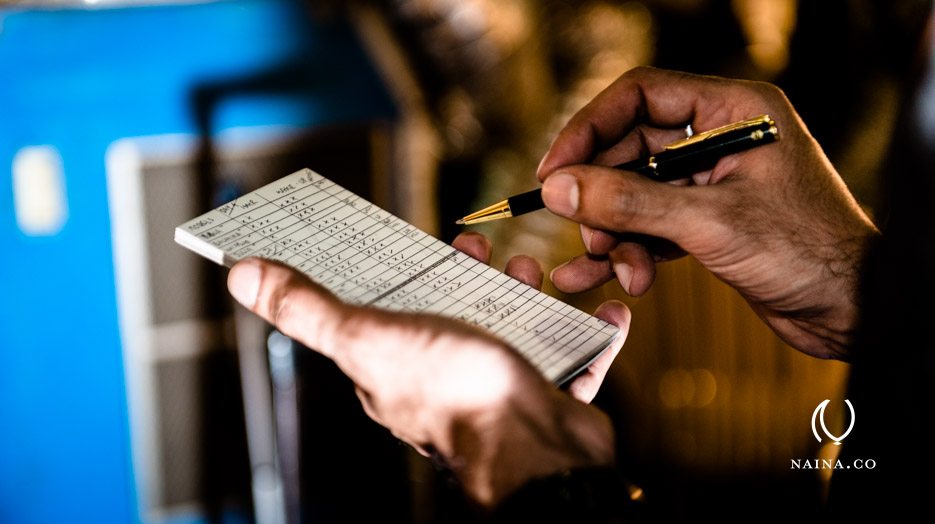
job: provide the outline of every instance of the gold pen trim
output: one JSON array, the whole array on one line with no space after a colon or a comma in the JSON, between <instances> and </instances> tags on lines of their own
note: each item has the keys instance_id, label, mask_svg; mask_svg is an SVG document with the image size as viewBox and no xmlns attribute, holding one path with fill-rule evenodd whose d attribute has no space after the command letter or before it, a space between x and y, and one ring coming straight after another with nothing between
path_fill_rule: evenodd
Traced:
<instances>
[{"instance_id":1,"label":"gold pen trim","mask_svg":"<svg viewBox=\"0 0 935 524\"><path fill-rule=\"evenodd\" d=\"M765 131L775 135L777 131L775 127L775 123L769 115L761 115L750 119L733 123L710 130L694 134L693 136L675 142L664 147L664 150L674 150L704 141L728 132L762 126L769 126L769 128Z\"/></svg>"},{"instance_id":2,"label":"gold pen trim","mask_svg":"<svg viewBox=\"0 0 935 524\"><path fill-rule=\"evenodd\" d=\"M702 142L727 133L746 130L750 130L749 138L755 141L763 140L768 136L773 140L778 139L778 129L772 118L765 114L742 121L733 123L707 131L696 133L689 137L665 146L663 151L671 151ZM509 204L509 200L504 200L455 221L459 225L470 225L514 216ZM659 166L655 154L647 159L646 164L653 174L643 172L647 177L654 178L659 176L657 170ZM618 168L626 167L622 163Z\"/></svg>"},{"instance_id":3,"label":"gold pen trim","mask_svg":"<svg viewBox=\"0 0 935 524\"><path fill-rule=\"evenodd\" d=\"M509 218L513 216L507 199L502 201L494 204L468 215L461 219L455 222L459 225L467 225L480 223L505 218Z\"/></svg>"}]
</instances>

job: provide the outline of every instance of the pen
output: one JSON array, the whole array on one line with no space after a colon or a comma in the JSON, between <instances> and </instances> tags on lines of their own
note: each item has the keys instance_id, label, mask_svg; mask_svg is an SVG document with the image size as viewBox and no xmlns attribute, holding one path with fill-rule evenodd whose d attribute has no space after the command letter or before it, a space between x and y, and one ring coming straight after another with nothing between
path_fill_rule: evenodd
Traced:
<instances>
[{"instance_id":1,"label":"pen","mask_svg":"<svg viewBox=\"0 0 935 524\"><path fill-rule=\"evenodd\" d=\"M648 157L612 166L616 169L636 172L649 178L662 182L689 177L696 173L713 168L719 159L729 155L778 140L778 129L774 121L766 114L699 133L668 145L660 152ZM540 188L509 198L468 215L455 222L466 225L513 217L544 208Z\"/></svg>"}]
</instances>

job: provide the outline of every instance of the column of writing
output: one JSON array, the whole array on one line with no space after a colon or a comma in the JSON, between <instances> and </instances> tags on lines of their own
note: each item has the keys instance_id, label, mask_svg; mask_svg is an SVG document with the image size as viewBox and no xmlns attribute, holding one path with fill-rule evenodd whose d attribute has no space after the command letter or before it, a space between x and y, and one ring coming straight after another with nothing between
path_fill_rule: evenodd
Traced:
<instances>
[{"instance_id":1,"label":"column of writing","mask_svg":"<svg viewBox=\"0 0 935 524\"><path fill-rule=\"evenodd\" d=\"M569 321L569 314L587 316L572 307L550 299L535 290L436 241L438 252L453 252L450 256L443 257L439 265L385 298L388 303L376 302L378 306L385 307L396 301L414 296L424 300L416 303L418 309L455 318L484 327L512 343L526 355L544 361L558 353L565 343L578 337L575 323ZM548 301L548 307L543 306L543 301Z\"/></svg>"},{"instance_id":2,"label":"column of writing","mask_svg":"<svg viewBox=\"0 0 935 524\"><path fill-rule=\"evenodd\" d=\"M280 260L307 272L313 269L320 271L314 277L323 285L339 295L345 293L350 287L346 282L337 280L335 271L330 271L333 264L315 264L330 261L329 252L336 246L336 241L328 232L337 223L347 218L342 214L343 206L324 192L316 190L308 178L296 179L267 187L265 192L258 191L247 195L216 210L228 216L237 225L227 234L216 239L213 244L229 253L236 260L251 256ZM276 199L287 199L294 208L289 210L287 205L277 205Z\"/></svg>"},{"instance_id":3,"label":"column of writing","mask_svg":"<svg viewBox=\"0 0 935 524\"><path fill-rule=\"evenodd\" d=\"M426 251L426 242L419 242L421 233L380 209L322 178L310 176L288 180L266 191L257 191L262 198L268 198L284 212L304 223L303 227L312 232L293 239L291 253L279 259L304 271L314 279L349 302L366 303L394 288L431 262L431 253ZM311 198L319 198L319 205L315 206Z\"/></svg>"},{"instance_id":4,"label":"column of writing","mask_svg":"<svg viewBox=\"0 0 935 524\"><path fill-rule=\"evenodd\" d=\"M578 357L573 348L587 354L593 337L608 329L600 321L536 291L472 259L314 173L304 171L253 192L206 215L188 229L236 259L253 256L277 259L301 270L346 301L397 310L420 311L444 315L482 326L508 341L542 369L576 363Z\"/></svg>"},{"instance_id":5,"label":"column of writing","mask_svg":"<svg viewBox=\"0 0 935 524\"><path fill-rule=\"evenodd\" d=\"M529 356L544 362L559 353L558 349L577 338L586 343L589 336L576 333L576 324L588 317L579 311L556 301L549 301L548 315L543 318L539 306L544 297L526 286L470 259L438 241L418 231L376 207L362 202L349 193L326 182L321 188L346 207L367 206L357 214L334 214L317 223L317 227L326 233L326 239L346 240L357 235L363 237L356 244L359 254L346 249L336 252L318 246L319 255L312 261L324 267L358 273L357 282L374 291L355 298L385 308L433 312L481 325L508 339L515 340L524 334L527 340L519 343ZM382 228L382 235L364 237L373 227ZM293 205L297 198L293 196L282 199L281 206ZM361 225L363 233L357 234L353 224ZM588 329L589 334L597 334L597 329ZM321 279L322 272L311 275ZM408 227L408 234L399 234ZM569 313L579 318L568 318ZM374 298L374 292L383 292Z\"/></svg>"},{"instance_id":6,"label":"column of writing","mask_svg":"<svg viewBox=\"0 0 935 524\"><path fill-rule=\"evenodd\" d=\"M314 184L311 177L294 176L256 192L246 195L207 214L205 220L212 222L211 229L199 232L198 236L226 252L234 260L255 256L280 260L295 266L308 273L318 271L312 275L321 283L340 295L353 290L351 285L336 277L349 269L345 265L336 271L334 267L345 260L340 254L333 258L329 255L340 244L333 232L337 225L356 232L353 225L348 224L345 205L320 188L324 184ZM372 241L373 237L364 237L365 231L355 239L366 243Z\"/></svg>"}]
</instances>

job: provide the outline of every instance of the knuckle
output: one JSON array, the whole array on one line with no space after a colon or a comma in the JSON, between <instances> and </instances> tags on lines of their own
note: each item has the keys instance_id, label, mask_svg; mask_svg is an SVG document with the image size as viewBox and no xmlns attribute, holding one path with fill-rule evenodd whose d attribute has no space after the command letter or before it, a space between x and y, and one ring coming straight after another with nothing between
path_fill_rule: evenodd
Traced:
<instances>
[{"instance_id":1,"label":"knuckle","mask_svg":"<svg viewBox=\"0 0 935 524\"><path fill-rule=\"evenodd\" d=\"M774 84L768 82L758 81L752 81L747 83L747 88L751 95L768 107L773 108L779 105L786 103L787 99L783 90Z\"/></svg>"},{"instance_id":2,"label":"knuckle","mask_svg":"<svg viewBox=\"0 0 935 524\"><path fill-rule=\"evenodd\" d=\"M784 100L786 97L784 92L781 88L774 84L766 82L757 82L757 85L761 91L764 97L776 100Z\"/></svg>"},{"instance_id":3,"label":"knuckle","mask_svg":"<svg viewBox=\"0 0 935 524\"><path fill-rule=\"evenodd\" d=\"M331 316L331 329L327 330L330 336L329 340L336 345L348 345L354 341L366 339L371 334L385 331L387 328L386 324L367 316L356 314L350 314L346 308L340 307ZM340 333L340 344L338 339Z\"/></svg>"},{"instance_id":4,"label":"knuckle","mask_svg":"<svg viewBox=\"0 0 935 524\"><path fill-rule=\"evenodd\" d=\"M263 285L272 287L268 290L267 311L270 322L282 328L291 327L292 321L296 314L295 309L296 295L299 289L298 284L293 277L290 277L282 283L271 282L264 280Z\"/></svg>"},{"instance_id":5,"label":"knuckle","mask_svg":"<svg viewBox=\"0 0 935 524\"><path fill-rule=\"evenodd\" d=\"M612 195L609 208L614 224L619 227L624 227L644 216L647 206L645 193L641 191L637 191L621 180L617 180L613 186L612 191L608 193Z\"/></svg>"},{"instance_id":6,"label":"knuckle","mask_svg":"<svg viewBox=\"0 0 935 524\"><path fill-rule=\"evenodd\" d=\"M652 67L644 65L639 65L632 68L626 72L623 76L633 78L645 77L646 76L653 73L656 69Z\"/></svg>"}]
</instances>

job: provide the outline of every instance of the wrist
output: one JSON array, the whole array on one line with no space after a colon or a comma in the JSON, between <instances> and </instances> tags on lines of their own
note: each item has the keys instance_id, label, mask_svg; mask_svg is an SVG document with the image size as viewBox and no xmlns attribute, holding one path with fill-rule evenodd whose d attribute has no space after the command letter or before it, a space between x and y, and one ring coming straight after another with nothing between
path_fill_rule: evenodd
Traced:
<instances>
[{"instance_id":1,"label":"wrist","mask_svg":"<svg viewBox=\"0 0 935 524\"><path fill-rule=\"evenodd\" d=\"M837 256L828 259L826 266L826 273L831 284L826 291L826 296L837 297L825 314L820 316L813 321L813 334L818 339L816 343L824 346L825 357L847 360L859 319L861 307L859 298L861 277L866 256L871 244L879 237L879 232L868 220L856 233L840 241L834 247Z\"/></svg>"},{"instance_id":2,"label":"wrist","mask_svg":"<svg viewBox=\"0 0 935 524\"><path fill-rule=\"evenodd\" d=\"M474 421L454 431L452 441L455 445L447 464L459 479L468 495L485 507L491 508L532 479L571 469L594 467L612 467L615 461L613 431L609 419L597 409L579 402L556 390L552 390L549 395L539 396L536 402L523 402L532 399L533 395L507 403L508 409L496 416L489 416L487 422Z\"/></svg>"}]
</instances>

